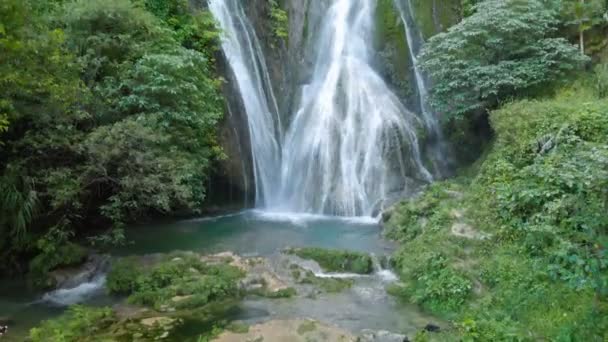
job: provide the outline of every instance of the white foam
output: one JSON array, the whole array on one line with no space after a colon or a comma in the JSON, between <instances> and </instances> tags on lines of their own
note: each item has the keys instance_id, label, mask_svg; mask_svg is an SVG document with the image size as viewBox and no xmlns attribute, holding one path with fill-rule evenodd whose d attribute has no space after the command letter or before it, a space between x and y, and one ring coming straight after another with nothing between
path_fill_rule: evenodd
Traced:
<instances>
[{"instance_id":1,"label":"white foam","mask_svg":"<svg viewBox=\"0 0 608 342\"><path fill-rule=\"evenodd\" d=\"M242 215L247 212L245 211L240 211L238 212L215 216L202 217L184 220L181 222L199 222L216 221L225 218L233 217Z\"/></svg>"},{"instance_id":2,"label":"white foam","mask_svg":"<svg viewBox=\"0 0 608 342\"><path fill-rule=\"evenodd\" d=\"M329 278L344 279L357 278L366 277L366 275L364 275L353 273L331 273L319 272L315 272L314 275L319 278Z\"/></svg>"},{"instance_id":3,"label":"white foam","mask_svg":"<svg viewBox=\"0 0 608 342\"><path fill-rule=\"evenodd\" d=\"M288 222L297 225L305 225L309 222L322 221L326 221L330 220L335 221L341 221L352 224L369 225L379 224L379 219L369 216L359 216L351 217L337 216L303 213L286 212L276 211L271 211L255 209L250 211L256 218L264 220L282 222Z\"/></svg>"},{"instance_id":4,"label":"white foam","mask_svg":"<svg viewBox=\"0 0 608 342\"><path fill-rule=\"evenodd\" d=\"M102 292L106 281L106 275L99 275L91 281L82 283L72 288L64 288L55 290L47 293L43 296L42 301L45 302L60 306L67 306L84 302L85 301Z\"/></svg>"},{"instance_id":5,"label":"white foam","mask_svg":"<svg viewBox=\"0 0 608 342\"><path fill-rule=\"evenodd\" d=\"M379 271L375 274L384 282L394 282L398 280L398 278L396 274L390 270L384 269Z\"/></svg>"}]
</instances>

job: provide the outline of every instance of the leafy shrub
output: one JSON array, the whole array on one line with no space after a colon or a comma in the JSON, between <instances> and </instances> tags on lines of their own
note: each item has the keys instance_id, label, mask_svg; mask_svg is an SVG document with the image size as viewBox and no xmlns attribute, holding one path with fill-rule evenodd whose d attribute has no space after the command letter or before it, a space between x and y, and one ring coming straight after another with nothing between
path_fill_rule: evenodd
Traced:
<instances>
[{"instance_id":1,"label":"leafy shrub","mask_svg":"<svg viewBox=\"0 0 608 342\"><path fill-rule=\"evenodd\" d=\"M416 303L441 311L452 310L458 309L465 301L471 292L472 284L470 280L448 265L446 257L439 253L432 253L425 257L424 262L409 272L409 283L405 290L410 299Z\"/></svg>"},{"instance_id":2,"label":"leafy shrub","mask_svg":"<svg viewBox=\"0 0 608 342\"><path fill-rule=\"evenodd\" d=\"M402 242L407 242L412 240L418 236L426 227L435 224L439 224L439 222L433 222L429 225L429 220L437 220L436 213L444 202L452 198L446 188L452 187L447 183L437 183L429 186L419 197L414 200L403 202L397 205L391 213L391 217L387 223L384 233L388 238Z\"/></svg>"},{"instance_id":3,"label":"leafy shrub","mask_svg":"<svg viewBox=\"0 0 608 342\"><path fill-rule=\"evenodd\" d=\"M65 241L66 237L56 241L52 236L52 234L48 234L47 236L40 239L37 243L40 253L30 261L30 279L35 287L46 288L54 286L53 280L48 277L47 273L60 267L65 267L78 265L84 262L87 256L87 251L82 247L74 243ZM52 232L61 230L53 230Z\"/></svg>"},{"instance_id":4,"label":"leafy shrub","mask_svg":"<svg viewBox=\"0 0 608 342\"><path fill-rule=\"evenodd\" d=\"M270 17L271 21L272 31L276 40L286 40L289 36L289 20L288 13L280 7L276 0L269 0L270 8Z\"/></svg>"},{"instance_id":5,"label":"leafy shrub","mask_svg":"<svg viewBox=\"0 0 608 342\"><path fill-rule=\"evenodd\" d=\"M134 258L123 258L112 262L111 268L107 276L106 282L106 286L110 293L119 294L131 294L136 289L137 279L142 273L141 266L136 262Z\"/></svg>"}]
</instances>

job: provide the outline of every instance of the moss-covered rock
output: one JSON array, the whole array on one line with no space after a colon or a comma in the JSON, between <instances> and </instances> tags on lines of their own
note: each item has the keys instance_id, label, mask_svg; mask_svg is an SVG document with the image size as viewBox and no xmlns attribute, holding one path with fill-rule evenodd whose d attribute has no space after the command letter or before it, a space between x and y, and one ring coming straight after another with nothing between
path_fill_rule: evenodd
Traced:
<instances>
[{"instance_id":1,"label":"moss-covered rock","mask_svg":"<svg viewBox=\"0 0 608 342\"><path fill-rule=\"evenodd\" d=\"M461 0L411 0L411 5L414 13L414 17L425 39L427 39L436 34L446 30L451 26L457 23L461 19L462 9Z\"/></svg>"},{"instance_id":2,"label":"moss-covered rock","mask_svg":"<svg viewBox=\"0 0 608 342\"><path fill-rule=\"evenodd\" d=\"M361 274L369 274L373 272L373 262L371 256L365 253L343 250L324 249L322 248L307 247L305 248L296 248L288 249L287 253L295 255L301 258L316 261L326 272L347 272Z\"/></svg>"},{"instance_id":3,"label":"moss-covered rock","mask_svg":"<svg viewBox=\"0 0 608 342\"><path fill-rule=\"evenodd\" d=\"M240 280L245 277L245 272L237 266L231 265L232 259L219 259L215 263L195 253L175 253L167 256L161 256L154 260L132 257L115 260L107 277L107 288L111 293L127 295L130 303L153 307L155 310L168 311L201 307L213 301L240 297Z\"/></svg>"},{"instance_id":4,"label":"moss-covered rock","mask_svg":"<svg viewBox=\"0 0 608 342\"><path fill-rule=\"evenodd\" d=\"M29 278L32 285L37 288L46 289L52 288L61 285L59 281L49 273L60 268L79 266L86 261L88 253L85 248L72 242L68 242L60 246L49 248L32 259L29 266L30 270Z\"/></svg>"},{"instance_id":5,"label":"moss-covered rock","mask_svg":"<svg viewBox=\"0 0 608 342\"><path fill-rule=\"evenodd\" d=\"M400 96L405 98L409 98L415 96L415 87L410 76L413 64L410 57L408 45L404 27L399 14L393 3L393 0L379 0L376 9L376 51L379 51L380 64L380 70L386 80L398 91Z\"/></svg>"}]
</instances>

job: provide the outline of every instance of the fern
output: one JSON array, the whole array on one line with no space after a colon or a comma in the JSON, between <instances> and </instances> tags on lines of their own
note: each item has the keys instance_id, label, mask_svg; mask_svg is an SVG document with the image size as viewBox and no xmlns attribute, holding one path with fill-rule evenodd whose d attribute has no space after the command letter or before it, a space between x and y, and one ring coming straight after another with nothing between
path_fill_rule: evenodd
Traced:
<instances>
[{"instance_id":1,"label":"fern","mask_svg":"<svg viewBox=\"0 0 608 342\"><path fill-rule=\"evenodd\" d=\"M25 177L17 176L5 176L0 181L0 226L3 232L15 238L20 241L25 237L28 227L36 215L39 201L37 192L33 189L33 185L31 181Z\"/></svg>"}]
</instances>

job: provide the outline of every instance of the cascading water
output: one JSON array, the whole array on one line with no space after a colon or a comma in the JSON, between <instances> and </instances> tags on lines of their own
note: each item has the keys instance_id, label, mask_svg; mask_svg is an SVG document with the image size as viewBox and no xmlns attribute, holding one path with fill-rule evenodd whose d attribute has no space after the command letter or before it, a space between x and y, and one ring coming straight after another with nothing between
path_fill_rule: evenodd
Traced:
<instances>
[{"instance_id":1,"label":"cascading water","mask_svg":"<svg viewBox=\"0 0 608 342\"><path fill-rule=\"evenodd\" d=\"M411 0L394 0L399 11L404 25L410 57L413 67L421 114L424 122L428 137L428 146L427 151L430 154L428 159L432 162L434 174L443 175L448 172L449 164L449 158L441 127L436 114L429 105L428 94L427 80L418 64L417 58L424 44L422 35L414 19L414 12L412 7Z\"/></svg>"},{"instance_id":2,"label":"cascading water","mask_svg":"<svg viewBox=\"0 0 608 342\"><path fill-rule=\"evenodd\" d=\"M224 32L222 43L222 48L235 77L247 116L253 164L256 200L256 206L264 206L268 195L277 187L278 171L280 164L280 146L281 126L278 108L270 80L264 55L257 37L252 26L244 12L239 0L209 0L209 8Z\"/></svg>"},{"instance_id":3,"label":"cascading water","mask_svg":"<svg viewBox=\"0 0 608 342\"><path fill-rule=\"evenodd\" d=\"M431 181L433 177L423 164L416 131L430 127L425 113L423 121L407 110L372 66L373 55L371 48L373 39L375 0L335 0L322 12L321 24L308 39L314 42L311 50L316 54L311 80L302 89L301 99L282 142L275 104L259 44L238 0L209 0L209 7L225 32L222 47L235 75L248 117L255 173L257 206L273 211L296 212L345 216L371 216L391 193L401 193L408 185Z\"/></svg>"},{"instance_id":4,"label":"cascading water","mask_svg":"<svg viewBox=\"0 0 608 342\"><path fill-rule=\"evenodd\" d=\"M311 82L304 87L300 106L286 135L282 153L281 188L270 205L282 210L340 215L345 216L370 215L388 193L402 189L407 178L429 181L432 177L421 161L416 132L417 117L405 109L371 65L372 55L370 49L373 39L375 0L335 0L325 14L316 42L317 55Z\"/></svg>"}]
</instances>

